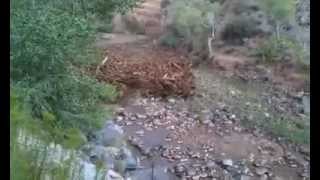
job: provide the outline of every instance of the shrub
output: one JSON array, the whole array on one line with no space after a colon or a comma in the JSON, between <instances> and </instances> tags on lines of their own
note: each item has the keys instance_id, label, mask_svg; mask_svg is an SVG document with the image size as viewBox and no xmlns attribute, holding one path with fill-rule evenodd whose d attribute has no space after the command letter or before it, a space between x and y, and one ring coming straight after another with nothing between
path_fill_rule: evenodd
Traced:
<instances>
[{"instance_id":1,"label":"shrub","mask_svg":"<svg viewBox=\"0 0 320 180\"><path fill-rule=\"evenodd\" d=\"M178 44L178 39L173 33L169 33L165 35L160 38L160 41L161 45L167 46L172 48L176 48Z\"/></svg>"},{"instance_id":2,"label":"shrub","mask_svg":"<svg viewBox=\"0 0 320 180\"><path fill-rule=\"evenodd\" d=\"M145 34L145 29L143 24L141 23L143 22L139 22L137 18L131 15L127 15L123 16L123 19L126 26L130 32L138 34Z\"/></svg>"},{"instance_id":3,"label":"shrub","mask_svg":"<svg viewBox=\"0 0 320 180\"><path fill-rule=\"evenodd\" d=\"M295 1L293 0L280 0L282 1L274 0L269 0L267 1L260 1L260 5L265 12L271 16L271 18L274 22L276 36L279 40L280 36L280 28L281 24L285 24L290 22L291 21L295 18Z\"/></svg>"},{"instance_id":4,"label":"shrub","mask_svg":"<svg viewBox=\"0 0 320 180\"><path fill-rule=\"evenodd\" d=\"M50 142L62 145L66 148L77 149L86 141L85 134L95 129L101 125L106 115L100 105L104 99L112 101L118 95L113 87L99 82L85 71L88 65L101 60L98 53L92 46L96 29L92 23L96 17L111 16L113 12L127 9L135 4L135 0L104 1L98 0L86 1L74 1L68 0L64 1L20 0L12 0L10 8L10 83L11 88L10 105L10 173L11 179L43 179L43 172L49 170L54 171L55 179L68 179L68 165L53 169L43 165L46 159L48 146ZM39 146L18 143L19 132L26 129L29 139L34 136L44 142Z\"/></svg>"},{"instance_id":5,"label":"shrub","mask_svg":"<svg viewBox=\"0 0 320 180\"><path fill-rule=\"evenodd\" d=\"M169 5L168 10L168 19L172 20L169 25L168 28L171 34L166 38L172 39L171 42L173 42L173 38L170 36L175 36L175 39L183 39L184 44L191 46L192 51L200 51L207 50L207 39L210 32L211 24L210 26L210 21L208 17L213 14L217 14L219 9L219 4L215 3L214 4L206 0L195 1L195 0L190 1L184 0L177 0L179 1L174 1Z\"/></svg>"},{"instance_id":6,"label":"shrub","mask_svg":"<svg viewBox=\"0 0 320 180\"><path fill-rule=\"evenodd\" d=\"M235 17L232 21L228 22L224 28L221 34L222 39L226 40L227 42L236 43L242 43L242 39L245 38L251 37L257 34L258 32L256 25L254 21L248 18L240 17Z\"/></svg>"},{"instance_id":7,"label":"shrub","mask_svg":"<svg viewBox=\"0 0 320 180\"><path fill-rule=\"evenodd\" d=\"M74 127L86 132L91 130L99 124L103 118L98 110L97 105L101 102L101 98L107 100L114 100L116 93L111 87L100 83L96 80L83 72L84 68L102 58L95 49L91 46L94 39L95 29L92 22L93 14L93 8L103 1L95 0L88 3L68 1L50 1L46 2L40 1L14 0L11 5L10 18L11 16L10 32L10 74L11 84L21 89L25 101L30 107L33 116L37 118L43 118L43 112L49 112L55 116L57 123L56 125L62 128L67 128ZM111 7L103 7L105 4L100 4L103 8L109 8L109 12L104 12L97 10L96 16L107 14L112 14L115 10L123 11L118 6L130 1L128 8L133 6L136 1L128 0L121 0L113 3ZM97 119L99 113L101 117Z\"/></svg>"},{"instance_id":8,"label":"shrub","mask_svg":"<svg viewBox=\"0 0 320 180\"><path fill-rule=\"evenodd\" d=\"M258 48L255 53L261 58L263 62L271 62L269 63L275 62L275 61L284 59L287 56L294 60L294 61L299 64L297 65L308 66L308 56L307 54L300 45L299 43L293 40L287 38L281 37L283 38L278 39L275 37L271 37Z\"/></svg>"}]
</instances>

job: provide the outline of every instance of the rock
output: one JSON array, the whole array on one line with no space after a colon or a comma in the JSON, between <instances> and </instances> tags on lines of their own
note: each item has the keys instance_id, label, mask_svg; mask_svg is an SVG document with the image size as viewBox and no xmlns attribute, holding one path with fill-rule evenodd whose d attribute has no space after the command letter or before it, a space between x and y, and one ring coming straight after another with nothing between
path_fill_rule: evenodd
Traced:
<instances>
[{"instance_id":1,"label":"rock","mask_svg":"<svg viewBox=\"0 0 320 180\"><path fill-rule=\"evenodd\" d=\"M135 133L140 136L143 136L144 135L144 131L142 130L138 130L140 131L136 131Z\"/></svg>"},{"instance_id":2,"label":"rock","mask_svg":"<svg viewBox=\"0 0 320 180\"><path fill-rule=\"evenodd\" d=\"M307 172L304 172L299 175L304 178L307 178L311 175Z\"/></svg>"},{"instance_id":3,"label":"rock","mask_svg":"<svg viewBox=\"0 0 320 180\"><path fill-rule=\"evenodd\" d=\"M233 124L233 122L229 120L227 121L225 121L224 124L229 125Z\"/></svg>"},{"instance_id":4,"label":"rock","mask_svg":"<svg viewBox=\"0 0 320 180\"><path fill-rule=\"evenodd\" d=\"M268 180L268 176L265 174L261 176L260 179L261 180Z\"/></svg>"},{"instance_id":5,"label":"rock","mask_svg":"<svg viewBox=\"0 0 320 180\"><path fill-rule=\"evenodd\" d=\"M245 175L241 175L240 178L240 180L250 180L251 179L250 176Z\"/></svg>"},{"instance_id":6,"label":"rock","mask_svg":"<svg viewBox=\"0 0 320 180\"><path fill-rule=\"evenodd\" d=\"M278 176L276 176L275 175L274 180L284 180L284 179Z\"/></svg>"},{"instance_id":7,"label":"rock","mask_svg":"<svg viewBox=\"0 0 320 180\"><path fill-rule=\"evenodd\" d=\"M169 180L171 179L169 175L166 171L166 168L164 167L155 167L152 171L152 168L145 169L132 172L130 175L130 179L133 180L148 180L152 179L157 180Z\"/></svg>"},{"instance_id":8,"label":"rock","mask_svg":"<svg viewBox=\"0 0 320 180\"><path fill-rule=\"evenodd\" d=\"M148 117L146 115L140 114L136 114L136 117L139 119L146 119Z\"/></svg>"},{"instance_id":9,"label":"rock","mask_svg":"<svg viewBox=\"0 0 320 180\"><path fill-rule=\"evenodd\" d=\"M268 173L268 169L264 168L257 168L256 170L256 174L261 176L267 173Z\"/></svg>"},{"instance_id":10,"label":"rock","mask_svg":"<svg viewBox=\"0 0 320 180\"><path fill-rule=\"evenodd\" d=\"M120 122L121 121L125 118L122 116L117 116L116 121Z\"/></svg>"},{"instance_id":11,"label":"rock","mask_svg":"<svg viewBox=\"0 0 320 180\"><path fill-rule=\"evenodd\" d=\"M168 101L169 103L174 104L175 103L175 99L173 98L169 98Z\"/></svg>"},{"instance_id":12,"label":"rock","mask_svg":"<svg viewBox=\"0 0 320 180\"><path fill-rule=\"evenodd\" d=\"M93 147L92 148L89 153L90 160L94 163L95 163L98 161L103 161L106 165L107 163L108 167L112 168L114 167L115 159L118 154L120 150L120 149L112 147L106 147L98 145Z\"/></svg>"},{"instance_id":13,"label":"rock","mask_svg":"<svg viewBox=\"0 0 320 180\"><path fill-rule=\"evenodd\" d=\"M300 152L301 153L307 156L310 156L310 148L304 147L301 146L299 150Z\"/></svg>"},{"instance_id":14,"label":"rock","mask_svg":"<svg viewBox=\"0 0 320 180\"><path fill-rule=\"evenodd\" d=\"M230 159L224 159L222 162L223 165L228 166L233 166L233 161Z\"/></svg>"},{"instance_id":15,"label":"rock","mask_svg":"<svg viewBox=\"0 0 320 180\"><path fill-rule=\"evenodd\" d=\"M174 169L175 173L181 174L182 173L187 169L181 164L177 164L179 165L176 165Z\"/></svg>"},{"instance_id":16,"label":"rock","mask_svg":"<svg viewBox=\"0 0 320 180\"><path fill-rule=\"evenodd\" d=\"M124 180L124 179L121 175L116 172L112 170L108 170L106 174L106 176L105 180Z\"/></svg>"},{"instance_id":17,"label":"rock","mask_svg":"<svg viewBox=\"0 0 320 180\"><path fill-rule=\"evenodd\" d=\"M206 166L209 168L213 168L217 166L215 162L214 161L211 161L207 162Z\"/></svg>"},{"instance_id":18,"label":"rock","mask_svg":"<svg viewBox=\"0 0 320 180\"><path fill-rule=\"evenodd\" d=\"M124 135L123 131L121 127L117 125L112 122L108 122L103 129L99 132L98 136L100 137L99 140L103 146L116 146L118 147L122 145L124 141Z\"/></svg>"},{"instance_id":19,"label":"rock","mask_svg":"<svg viewBox=\"0 0 320 180\"><path fill-rule=\"evenodd\" d=\"M309 114L310 112L310 97L304 96L303 96L302 100L304 113Z\"/></svg>"},{"instance_id":20,"label":"rock","mask_svg":"<svg viewBox=\"0 0 320 180\"><path fill-rule=\"evenodd\" d=\"M189 169L187 172L188 176L195 176L196 175L196 171L192 169Z\"/></svg>"},{"instance_id":21,"label":"rock","mask_svg":"<svg viewBox=\"0 0 320 180\"><path fill-rule=\"evenodd\" d=\"M137 168L138 164L138 159L130 150L126 148L122 148L120 152L122 156L122 159L125 163L125 170L135 170Z\"/></svg>"}]
</instances>

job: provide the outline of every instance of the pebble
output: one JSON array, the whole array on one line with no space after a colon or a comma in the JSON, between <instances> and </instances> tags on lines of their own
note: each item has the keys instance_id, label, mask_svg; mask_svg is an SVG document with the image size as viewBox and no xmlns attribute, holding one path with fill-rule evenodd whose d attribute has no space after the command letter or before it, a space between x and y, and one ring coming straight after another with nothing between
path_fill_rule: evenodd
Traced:
<instances>
[{"instance_id":1,"label":"pebble","mask_svg":"<svg viewBox=\"0 0 320 180\"><path fill-rule=\"evenodd\" d=\"M217 166L215 162L213 161L209 161L211 162L207 162L206 166L209 168L213 168Z\"/></svg>"},{"instance_id":2,"label":"pebble","mask_svg":"<svg viewBox=\"0 0 320 180\"><path fill-rule=\"evenodd\" d=\"M142 130L138 130L140 131L136 131L135 133L140 136L143 136L144 135L144 131Z\"/></svg>"},{"instance_id":3,"label":"pebble","mask_svg":"<svg viewBox=\"0 0 320 180\"><path fill-rule=\"evenodd\" d=\"M148 131L153 131L153 128L149 127L144 128Z\"/></svg>"},{"instance_id":4,"label":"pebble","mask_svg":"<svg viewBox=\"0 0 320 180\"><path fill-rule=\"evenodd\" d=\"M136 114L136 117L139 119L146 119L148 117L146 115L138 114Z\"/></svg>"},{"instance_id":5,"label":"pebble","mask_svg":"<svg viewBox=\"0 0 320 180\"><path fill-rule=\"evenodd\" d=\"M200 178L200 176L198 174L197 176L193 176L192 179L193 180L199 180Z\"/></svg>"},{"instance_id":6,"label":"pebble","mask_svg":"<svg viewBox=\"0 0 320 180\"><path fill-rule=\"evenodd\" d=\"M229 120L224 122L224 123L228 125L234 124L233 123L233 122Z\"/></svg>"},{"instance_id":7,"label":"pebble","mask_svg":"<svg viewBox=\"0 0 320 180\"><path fill-rule=\"evenodd\" d=\"M167 102L174 104L175 103L175 99L171 98L167 100L169 101Z\"/></svg>"},{"instance_id":8,"label":"pebble","mask_svg":"<svg viewBox=\"0 0 320 180\"><path fill-rule=\"evenodd\" d=\"M269 118L270 116L270 114L268 113L264 113L265 117Z\"/></svg>"}]
</instances>

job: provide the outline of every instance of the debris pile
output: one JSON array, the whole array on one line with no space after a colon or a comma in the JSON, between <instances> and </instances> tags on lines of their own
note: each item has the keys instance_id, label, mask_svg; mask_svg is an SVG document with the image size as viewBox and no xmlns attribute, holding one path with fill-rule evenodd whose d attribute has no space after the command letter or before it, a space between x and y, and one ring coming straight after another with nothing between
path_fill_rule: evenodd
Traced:
<instances>
[{"instance_id":1,"label":"debris pile","mask_svg":"<svg viewBox=\"0 0 320 180\"><path fill-rule=\"evenodd\" d=\"M125 85L129 88L136 88L144 90L144 94L148 95L165 96L171 95L188 96L192 95L192 91L194 88L193 79L194 77L191 70L191 65L184 61L180 60L179 58L175 59L171 57L166 58L165 57L157 56L141 59L133 58L127 57L129 56L124 57L120 54L113 54L111 51L108 55L108 60L104 62L102 66L99 68L101 73L98 75L98 79L103 80L110 83L117 84ZM166 59L150 59L152 58L164 58Z\"/></svg>"}]
</instances>

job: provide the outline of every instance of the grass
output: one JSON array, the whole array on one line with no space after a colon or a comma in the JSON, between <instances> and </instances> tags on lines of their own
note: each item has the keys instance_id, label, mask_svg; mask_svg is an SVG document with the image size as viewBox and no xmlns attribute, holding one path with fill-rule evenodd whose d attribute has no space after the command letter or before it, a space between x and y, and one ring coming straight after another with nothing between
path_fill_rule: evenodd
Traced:
<instances>
[{"instance_id":1,"label":"grass","mask_svg":"<svg viewBox=\"0 0 320 180\"><path fill-rule=\"evenodd\" d=\"M251 128L258 127L266 133L274 137L280 137L290 142L297 144L310 144L310 124L309 126L310 118L308 114L304 117L297 116L289 112L287 112L280 114L274 111L274 104L267 104L262 98L261 93L269 93L274 90L268 84L256 83L246 83L232 78L228 79L220 76L211 72L207 73L203 70L194 73L200 77L196 78L198 82L197 86L198 90L207 96L204 98L193 100L193 105L196 109L201 108L201 109L210 107L214 104L221 103L225 104L230 107L232 112L236 114L241 119L241 123L244 127ZM265 116L268 112L269 117ZM233 96L231 91L233 91Z\"/></svg>"},{"instance_id":2,"label":"grass","mask_svg":"<svg viewBox=\"0 0 320 180\"><path fill-rule=\"evenodd\" d=\"M289 113L289 112L282 114L275 112L272 109L273 104L269 105L262 102L259 96L251 97L244 95L237 104L234 108L244 116L247 117L251 114L251 118L242 118L242 124L247 127L250 128L256 127L260 128L268 134L274 137L279 137L283 138L288 141L297 144L310 144L310 126L308 122L311 120L309 116L302 118ZM250 102L252 106L247 106L246 102Z\"/></svg>"}]
</instances>

